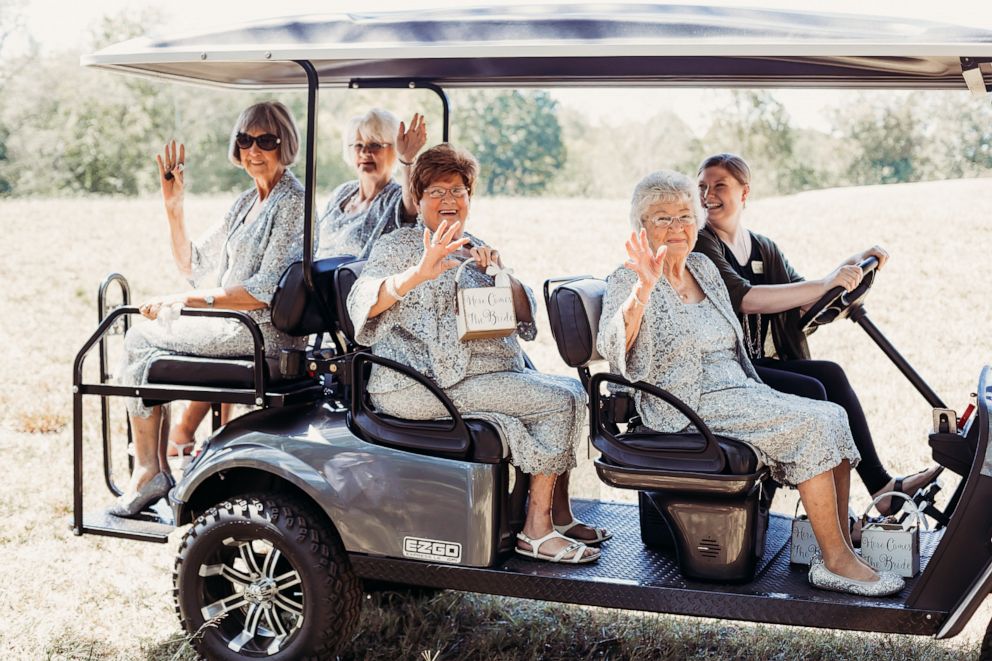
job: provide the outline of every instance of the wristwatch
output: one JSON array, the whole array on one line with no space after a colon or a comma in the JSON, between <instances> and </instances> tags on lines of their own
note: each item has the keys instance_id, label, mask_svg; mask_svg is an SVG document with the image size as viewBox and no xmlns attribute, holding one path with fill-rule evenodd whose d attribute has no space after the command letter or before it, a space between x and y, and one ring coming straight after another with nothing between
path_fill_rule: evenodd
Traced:
<instances>
[{"instance_id":1,"label":"wristwatch","mask_svg":"<svg viewBox=\"0 0 992 661\"><path fill-rule=\"evenodd\" d=\"M215 297L209 294L204 296L204 300L208 308L209 307L214 307Z\"/></svg>"}]
</instances>

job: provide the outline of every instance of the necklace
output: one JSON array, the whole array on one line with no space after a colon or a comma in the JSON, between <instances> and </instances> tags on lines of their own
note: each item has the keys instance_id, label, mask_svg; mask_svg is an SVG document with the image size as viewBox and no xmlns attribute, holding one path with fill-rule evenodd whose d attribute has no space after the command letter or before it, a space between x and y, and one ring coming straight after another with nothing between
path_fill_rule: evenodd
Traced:
<instances>
[{"instance_id":1,"label":"necklace","mask_svg":"<svg viewBox=\"0 0 992 661\"><path fill-rule=\"evenodd\" d=\"M761 340L761 332L762 318L760 312L753 315L742 314L741 319L741 324L743 328L744 340L745 348L750 359L755 360L763 358L763 348ZM751 320L754 319L756 324L756 332L752 334L751 327Z\"/></svg>"}]
</instances>

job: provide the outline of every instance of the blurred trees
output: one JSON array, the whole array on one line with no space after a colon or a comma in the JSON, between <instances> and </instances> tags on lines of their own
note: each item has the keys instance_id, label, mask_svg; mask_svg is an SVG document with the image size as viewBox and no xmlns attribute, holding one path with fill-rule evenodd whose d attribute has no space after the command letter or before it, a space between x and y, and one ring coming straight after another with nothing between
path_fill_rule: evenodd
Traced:
<instances>
[{"instance_id":1,"label":"blurred trees","mask_svg":"<svg viewBox=\"0 0 992 661\"><path fill-rule=\"evenodd\" d=\"M453 110L453 139L473 153L481 163L480 190L490 195L530 195L542 193L565 162L566 152L558 116L558 104L546 91L500 91L482 90L467 93Z\"/></svg>"},{"instance_id":2,"label":"blurred trees","mask_svg":"<svg viewBox=\"0 0 992 661\"><path fill-rule=\"evenodd\" d=\"M830 131L797 128L776 93L764 90L735 90L712 98L728 100L707 112L708 125L694 131L666 105L645 107L640 119L602 123L574 109L564 108L546 91L452 90L452 139L472 151L481 162L479 193L494 195L550 195L626 198L636 180L652 170L667 166L693 175L702 157L727 150L744 156L754 169L756 194L786 194L812 188L982 176L992 172L992 105L961 92L843 92L844 106L832 115ZM137 194L156 191L159 179L153 156L173 137L187 144L188 181L191 192L234 191L250 185L245 174L226 160L232 124L243 107L266 98L286 102L301 123L305 120L306 93L299 91L277 94L222 91L153 81L78 67L78 52L42 56L23 35L22 0L0 0L0 86L0 195ZM319 98L318 186L324 191L354 176L353 166L341 153L341 131L349 118L375 106L390 108L406 121L415 112L427 113L430 145L441 138L440 103L427 90L323 90ZM131 13L104 20L93 32L90 50L139 34L156 21L151 13ZM11 55L7 46L16 38L23 54ZM589 91L609 101L610 89ZM302 162L294 169L302 176Z\"/></svg>"}]
</instances>

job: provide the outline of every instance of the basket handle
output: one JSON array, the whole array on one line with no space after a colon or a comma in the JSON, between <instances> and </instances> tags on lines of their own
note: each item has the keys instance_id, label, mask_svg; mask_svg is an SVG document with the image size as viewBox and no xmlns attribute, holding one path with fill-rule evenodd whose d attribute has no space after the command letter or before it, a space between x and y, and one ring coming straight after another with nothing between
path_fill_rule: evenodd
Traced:
<instances>
[{"instance_id":1,"label":"basket handle","mask_svg":"<svg viewBox=\"0 0 992 661\"><path fill-rule=\"evenodd\" d=\"M470 263L476 261L475 257L469 257L460 264L456 271L454 279L455 296L454 299L454 310L456 315L459 314L458 292L459 290L459 280L465 267Z\"/></svg>"},{"instance_id":2,"label":"basket handle","mask_svg":"<svg viewBox=\"0 0 992 661\"><path fill-rule=\"evenodd\" d=\"M877 496L866 509L861 518L864 520L873 507L875 507L883 498L890 497L899 497L906 501L908 505L912 507L912 514L916 519L918 524L922 524L923 530L929 530L929 526L925 516L913 499L904 493L895 491L890 491Z\"/></svg>"}]
</instances>

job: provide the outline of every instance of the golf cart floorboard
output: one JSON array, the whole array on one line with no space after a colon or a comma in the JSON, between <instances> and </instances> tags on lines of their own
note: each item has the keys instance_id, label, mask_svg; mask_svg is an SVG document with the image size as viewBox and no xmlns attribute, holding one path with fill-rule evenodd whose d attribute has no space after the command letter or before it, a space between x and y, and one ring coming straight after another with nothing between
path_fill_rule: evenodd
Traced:
<instances>
[{"instance_id":1,"label":"golf cart floorboard","mask_svg":"<svg viewBox=\"0 0 992 661\"><path fill-rule=\"evenodd\" d=\"M901 594L884 598L869 598L814 589L807 581L808 567L789 564L790 517L771 515L764 554L755 580L741 584L711 583L684 579L679 570L673 553L652 550L641 543L637 506L624 503L575 500L573 506L576 517L611 529L615 537L604 544L599 562L577 566L535 561L511 553L489 569L351 554L351 563L360 577L405 584L624 609L825 628L928 635L935 634L947 613L906 608L905 601L917 579L910 579ZM941 539L942 532L921 532L921 572Z\"/></svg>"}]
</instances>

